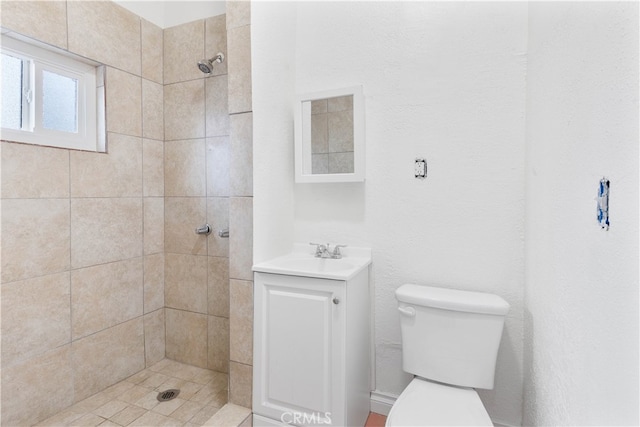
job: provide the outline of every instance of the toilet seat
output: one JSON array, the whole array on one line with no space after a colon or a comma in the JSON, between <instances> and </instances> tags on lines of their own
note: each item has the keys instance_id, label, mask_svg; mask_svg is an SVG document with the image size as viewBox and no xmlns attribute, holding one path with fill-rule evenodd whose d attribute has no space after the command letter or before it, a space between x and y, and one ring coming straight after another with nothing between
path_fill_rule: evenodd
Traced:
<instances>
[{"instance_id":1,"label":"toilet seat","mask_svg":"<svg viewBox=\"0 0 640 427\"><path fill-rule=\"evenodd\" d=\"M437 383L416 377L405 389L395 402L387 418L386 427L397 426L443 426L448 425L465 426L494 426L476 391L470 388L464 388Z\"/></svg>"}]
</instances>

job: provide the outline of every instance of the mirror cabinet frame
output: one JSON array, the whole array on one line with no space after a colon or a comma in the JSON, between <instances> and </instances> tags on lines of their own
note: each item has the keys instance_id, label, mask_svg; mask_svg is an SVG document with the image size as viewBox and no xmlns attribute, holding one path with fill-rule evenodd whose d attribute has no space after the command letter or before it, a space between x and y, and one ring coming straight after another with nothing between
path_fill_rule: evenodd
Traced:
<instances>
[{"instance_id":1,"label":"mirror cabinet frame","mask_svg":"<svg viewBox=\"0 0 640 427\"><path fill-rule=\"evenodd\" d=\"M362 86L354 86L345 88L311 93L298 96L294 106L295 142L294 150L295 154L295 183L326 183L349 182L363 182L365 178L365 122L364 103ZM311 122L310 107L307 103L318 100L353 95L353 131L354 153L354 173L337 173L313 174L309 171L311 162Z\"/></svg>"}]
</instances>

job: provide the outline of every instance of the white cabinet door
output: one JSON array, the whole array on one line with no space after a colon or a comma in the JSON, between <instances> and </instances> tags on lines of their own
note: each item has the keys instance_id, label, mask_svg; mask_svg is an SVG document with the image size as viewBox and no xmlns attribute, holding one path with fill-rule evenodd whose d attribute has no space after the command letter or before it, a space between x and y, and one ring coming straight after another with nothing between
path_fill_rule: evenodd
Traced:
<instances>
[{"instance_id":1,"label":"white cabinet door","mask_svg":"<svg viewBox=\"0 0 640 427\"><path fill-rule=\"evenodd\" d=\"M330 280L256 273L255 280L255 296L254 407L254 412L290 424L300 425L329 424L340 425L344 417L345 405L344 386L345 282Z\"/></svg>"}]
</instances>

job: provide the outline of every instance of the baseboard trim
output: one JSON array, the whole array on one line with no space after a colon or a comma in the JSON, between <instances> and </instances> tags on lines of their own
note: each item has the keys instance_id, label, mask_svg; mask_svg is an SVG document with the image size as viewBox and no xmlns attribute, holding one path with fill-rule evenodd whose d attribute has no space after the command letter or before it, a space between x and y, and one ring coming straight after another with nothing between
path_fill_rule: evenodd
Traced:
<instances>
[{"instance_id":1,"label":"baseboard trim","mask_svg":"<svg viewBox=\"0 0 640 427\"><path fill-rule=\"evenodd\" d=\"M388 393L375 390L370 393L370 411L387 416L398 396Z\"/></svg>"}]
</instances>

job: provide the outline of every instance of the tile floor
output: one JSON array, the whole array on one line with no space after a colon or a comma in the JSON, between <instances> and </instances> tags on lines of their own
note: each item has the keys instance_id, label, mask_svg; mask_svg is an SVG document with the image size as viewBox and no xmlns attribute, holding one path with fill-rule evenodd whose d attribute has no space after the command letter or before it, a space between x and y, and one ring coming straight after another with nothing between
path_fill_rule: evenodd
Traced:
<instances>
[{"instance_id":1,"label":"tile floor","mask_svg":"<svg viewBox=\"0 0 640 427\"><path fill-rule=\"evenodd\" d=\"M365 424L365 427L384 427L386 422L386 416L376 413L370 412Z\"/></svg>"},{"instance_id":2,"label":"tile floor","mask_svg":"<svg viewBox=\"0 0 640 427\"><path fill-rule=\"evenodd\" d=\"M68 408L37 424L37 426L183 426L187 427L202 426L227 403L228 389L228 375L165 359L148 368ZM157 393L171 388L181 389L178 397L166 402L157 402Z\"/></svg>"}]
</instances>

